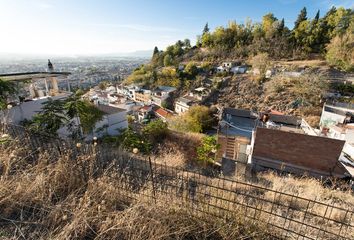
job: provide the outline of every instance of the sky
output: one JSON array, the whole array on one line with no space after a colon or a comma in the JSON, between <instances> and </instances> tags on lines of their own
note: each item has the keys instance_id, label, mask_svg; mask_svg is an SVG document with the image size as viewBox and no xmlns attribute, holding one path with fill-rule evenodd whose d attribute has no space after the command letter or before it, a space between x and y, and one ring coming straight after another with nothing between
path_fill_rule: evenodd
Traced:
<instances>
[{"instance_id":1,"label":"sky","mask_svg":"<svg viewBox=\"0 0 354 240\"><path fill-rule=\"evenodd\" d=\"M353 8L354 0L216 0L0 0L0 54L51 54L67 56L104 54L113 53L123 53L144 50L152 50L156 45L160 50L178 40L188 38L194 43L197 35L201 33L204 26L208 21L210 29L227 24L229 20L234 20L239 23L243 23L248 18L260 22L262 16L270 12L274 13L277 18L285 18L286 25L291 28L300 10L306 6L309 17L313 17L319 9L322 17L331 6L343 6L347 8Z\"/></svg>"}]
</instances>

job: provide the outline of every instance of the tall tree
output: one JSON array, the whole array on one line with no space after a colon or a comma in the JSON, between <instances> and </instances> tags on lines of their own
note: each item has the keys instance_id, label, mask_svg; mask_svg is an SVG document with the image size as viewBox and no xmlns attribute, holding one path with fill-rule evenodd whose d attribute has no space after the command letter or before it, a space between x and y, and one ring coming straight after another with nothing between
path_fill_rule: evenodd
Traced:
<instances>
[{"instance_id":1,"label":"tall tree","mask_svg":"<svg viewBox=\"0 0 354 240\"><path fill-rule=\"evenodd\" d=\"M300 14L298 16L296 21L295 22L294 29L297 29L299 27L300 23L306 20L307 20L307 11L305 6L300 12Z\"/></svg>"},{"instance_id":2,"label":"tall tree","mask_svg":"<svg viewBox=\"0 0 354 240\"><path fill-rule=\"evenodd\" d=\"M153 52L153 56L154 56L159 53L158 47L156 46L155 45Z\"/></svg>"},{"instance_id":3,"label":"tall tree","mask_svg":"<svg viewBox=\"0 0 354 240\"><path fill-rule=\"evenodd\" d=\"M206 25L204 27L203 31L203 35L210 32L208 31L210 30L207 22Z\"/></svg>"},{"instance_id":4,"label":"tall tree","mask_svg":"<svg viewBox=\"0 0 354 240\"><path fill-rule=\"evenodd\" d=\"M318 10L313 21L314 24L317 24L319 20L320 16L320 10Z\"/></svg>"},{"instance_id":5,"label":"tall tree","mask_svg":"<svg viewBox=\"0 0 354 240\"><path fill-rule=\"evenodd\" d=\"M33 117L32 124L30 125L30 129L37 131L41 131L52 135L57 135L57 131L63 126L67 124L69 122L69 118L67 116L64 108L65 102L61 100L54 100L50 98L45 103L44 101L41 111Z\"/></svg>"}]
</instances>

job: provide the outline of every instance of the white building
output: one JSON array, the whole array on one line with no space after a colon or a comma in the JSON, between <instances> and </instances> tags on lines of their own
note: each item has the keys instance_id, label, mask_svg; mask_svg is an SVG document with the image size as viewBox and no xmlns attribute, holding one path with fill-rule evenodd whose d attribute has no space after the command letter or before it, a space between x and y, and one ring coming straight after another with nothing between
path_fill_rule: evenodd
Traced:
<instances>
[{"instance_id":1,"label":"white building","mask_svg":"<svg viewBox=\"0 0 354 240\"><path fill-rule=\"evenodd\" d=\"M160 106L161 106L163 102L167 100L167 99L176 89L175 87L163 86L159 86L158 88L153 91L152 92L151 99L153 104Z\"/></svg>"},{"instance_id":2,"label":"white building","mask_svg":"<svg viewBox=\"0 0 354 240\"><path fill-rule=\"evenodd\" d=\"M182 114L188 111L190 107L196 103L196 99L190 96L186 96L178 98L175 104L175 112L178 114Z\"/></svg>"},{"instance_id":3,"label":"white building","mask_svg":"<svg viewBox=\"0 0 354 240\"><path fill-rule=\"evenodd\" d=\"M89 133L86 139L90 139L94 136L99 137L101 137L105 135L115 136L120 134L120 132L128 127L128 124L126 114L126 110L106 105L97 105L96 107L104 113L102 120L96 123L95 128L93 132L93 136Z\"/></svg>"}]
</instances>

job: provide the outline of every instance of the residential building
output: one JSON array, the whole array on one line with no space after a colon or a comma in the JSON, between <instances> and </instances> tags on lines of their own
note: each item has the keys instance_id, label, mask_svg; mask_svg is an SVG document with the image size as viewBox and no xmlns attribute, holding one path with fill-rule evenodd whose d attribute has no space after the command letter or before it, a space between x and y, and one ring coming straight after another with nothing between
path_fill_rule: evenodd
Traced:
<instances>
[{"instance_id":1,"label":"residential building","mask_svg":"<svg viewBox=\"0 0 354 240\"><path fill-rule=\"evenodd\" d=\"M151 91L149 91L151 90L141 89L134 92L134 98L132 98L136 101L141 102L145 104L151 104Z\"/></svg>"},{"instance_id":2,"label":"residential building","mask_svg":"<svg viewBox=\"0 0 354 240\"><path fill-rule=\"evenodd\" d=\"M199 101L193 97L186 95L188 96L181 97L176 100L175 105L175 112L180 115L188 111L191 106L196 104Z\"/></svg>"},{"instance_id":3,"label":"residential building","mask_svg":"<svg viewBox=\"0 0 354 240\"><path fill-rule=\"evenodd\" d=\"M173 115L173 113L172 112L167 110L160 107L154 107L153 110L155 117L159 118L160 119L165 122L167 122L168 118L172 117Z\"/></svg>"},{"instance_id":4,"label":"residential building","mask_svg":"<svg viewBox=\"0 0 354 240\"><path fill-rule=\"evenodd\" d=\"M106 105L99 105L101 104L95 106L104 113L102 120L96 123L95 126L93 133L87 135L85 139L90 139L94 136L99 137L101 137L105 135L115 136L120 134L122 130L127 129L128 125L126 114L128 112L124 109L119 108Z\"/></svg>"},{"instance_id":5,"label":"residential building","mask_svg":"<svg viewBox=\"0 0 354 240\"><path fill-rule=\"evenodd\" d=\"M149 121L152 114L152 107L151 105L148 105L140 107L137 111L137 117L139 122L147 122Z\"/></svg>"},{"instance_id":6,"label":"residential building","mask_svg":"<svg viewBox=\"0 0 354 240\"><path fill-rule=\"evenodd\" d=\"M152 92L151 99L153 104L160 106L162 106L163 102L165 102L172 94L172 93L176 91L176 89L175 87L163 86L159 86L153 91Z\"/></svg>"}]
</instances>

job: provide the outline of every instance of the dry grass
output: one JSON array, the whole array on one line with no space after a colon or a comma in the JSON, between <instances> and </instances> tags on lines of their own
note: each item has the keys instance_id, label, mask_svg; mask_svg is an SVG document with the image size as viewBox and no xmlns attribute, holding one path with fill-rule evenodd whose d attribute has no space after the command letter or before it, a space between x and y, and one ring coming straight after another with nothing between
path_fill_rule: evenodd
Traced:
<instances>
[{"instance_id":1,"label":"dry grass","mask_svg":"<svg viewBox=\"0 0 354 240\"><path fill-rule=\"evenodd\" d=\"M142 196L143 192L125 191L121 178L116 172L113 165L103 169L96 169L97 161L95 154L79 156L76 160L72 159L70 151L56 159L54 155L42 151L33 154L33 157L27 157L30 152L26 147L16 148L22 145L19 141L13 141L0 146L0 239L7 239L168 239L274 239L269 235L270 230L261 224L254 224L239 216L235 216L227 221L201 214L197 214L187 206L179 207L177 197L167 204L163 197L158 196L156 204L151 204L151 198Z\"/></svg>"},{"instance_id":2,"label":"dry grass","mask_svg":"<svg viewBox=\"0 0 354 240\"><path fill-rule=\"evenodd\" d=\"M199 133L185 133L171 132L167 137L163 143L159 148L158 153L159 153L156 158L157 162L163 163L172 166L178 166L182 167L191 164L195 163L197 157L196 153L196 149L201 143L201 139L206 135Z\"/></svg>"}]
</instances>

